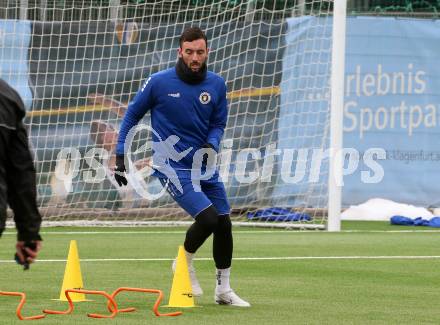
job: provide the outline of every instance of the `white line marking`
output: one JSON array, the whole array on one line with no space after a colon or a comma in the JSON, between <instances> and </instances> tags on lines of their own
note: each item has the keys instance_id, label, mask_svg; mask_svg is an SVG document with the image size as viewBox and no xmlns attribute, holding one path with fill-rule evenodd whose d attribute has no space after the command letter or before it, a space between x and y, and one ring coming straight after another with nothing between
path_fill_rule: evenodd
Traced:
<instances>
[{"instance_id":1,"label":"white line marking","mask_svg":"<svg viewBox=\"0 0 440 325\"><path fill-rule=\"evenodd\" d=\"M168 231L163 231L57 231L59 232L45 231L39 233L42 235L76 235L107 234L175 234L185 234L187 230L183 231ZM234 234L249 234L272 233L281 233L302 234L306 233L308 234L312 233L321 234L329 234L333 235L338 233L330 233L325 231L309 230L262 230L254 231L250 230L248 231L233 231ZM340 231L340 233L440 233L440 229L436 230L344 230ZM16 235L16 232L9 232L3 232L3 235Z\"/></svg>"},{"instance_id":2,"label":"white line marking","mask_svg":"<svg viewBox=\"0 0 440 325\"><path fill-rule=\"evenodd\" d=\"M272 260L339 260L337 259L346 260L356 260L381 259L385 260L408 259L440 259L440 256L432 255L434 256L299 256L277 257L236 257L232 259L235 261L249 261ZM139 262L137 261L144 262L171 261L175 258L111 258L109 259L80 259L80 262ZM40 259L36 261L39 263L65 262L68 260L62 259ZM195 258L195 260L202 261L211 261L213 258ZM0 260L0 263L16 263L12 260Z\"/></svg>"},{"instance_id":3,"label":"white line marking","mask_svg":"<svg viewBox=\"0 0 440 325\"><path fill-rule=\"evenodd\" d=\"M80 231L52 232L48 232L42 231L44 232L40 232L40 235L58 235L56 234L65 235L80 235L101 234L183 234L187 232L185 231L108 231L110 232L104 231ZM14 235L17 233L11 232L5 232L4 235Z\"/></svg>"}]
</instances>

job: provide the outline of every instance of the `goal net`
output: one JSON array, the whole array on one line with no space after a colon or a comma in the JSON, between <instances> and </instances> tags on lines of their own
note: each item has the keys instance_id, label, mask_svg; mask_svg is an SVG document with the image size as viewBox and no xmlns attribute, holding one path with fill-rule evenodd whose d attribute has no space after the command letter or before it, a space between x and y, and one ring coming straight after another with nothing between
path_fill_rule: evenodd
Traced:
<instances>
[{"instance_id":1,"label":"goal net","mask_svg":"<svg viewBox=\"0 0 440 325\"><path fill-rule=\"evenodd\" d=\"M197 25L207 33L210 50L208 68L225 78L228 90L229 116L218 159L221 177L225 184L232 209L232 221L249 224L296 227L325 228L328 213L329 191L329 160L325 157L330 145L330 114L333 17L334 1L270 1L194 0L132 1L121 3L117 0L101 1L28 1L12 2L0 10L2 41L2 78L10 82L22 95L28 111L26 119L37 169L38 201L46 225L55 222L86 224L93 222L112 225L191 221L190 217L180 209L151 174L151 133L149 113L143 118L131 146L132 173L128 176L129 187L119 189L111 173L115 162L115 144L120 124L128 103L150 74L175 66L177 57L178 39L184 28Z\"/></svg>"}]
</instances>

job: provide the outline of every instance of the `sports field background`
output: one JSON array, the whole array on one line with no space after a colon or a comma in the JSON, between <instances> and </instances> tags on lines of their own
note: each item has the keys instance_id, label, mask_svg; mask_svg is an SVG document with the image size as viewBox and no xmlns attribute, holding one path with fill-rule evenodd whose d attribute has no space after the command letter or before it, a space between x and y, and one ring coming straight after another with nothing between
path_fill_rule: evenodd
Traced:
<instances>
[{"instance_id":1,"label":"sports field background","mask_svg":"<svg viewBox=\"0 0 440 325\"><path fill-rule=\"evenodd\" d=\"M383 222L343 222L343 232L331 233L320 231L305 232L270 229L235 228L235 259L233 263L231 284L237 293L252 304L251 309L215 305L213 299L215 283L210 238L198 253L195 264L205 295L196 301L200 308L184 309L184 314L176 318L155 317L152 312L155 296L137 293L119 294L118 301L121 307L134 305L139 311L129 314L119 314L112 320L89 319L85 314L91 312L106 313L104 299L93 297L94 301L76 304L74 314L66 316L49 315L44 319L33 322L43 324L229 324L438 324L440 319L440 230L429 228L391 226ZM127 286L162 289L166 295L163 304L168 303L168 296L172 281L171 262L184 238L185 228L43 228L44 247L40 255L40 261L25 272L12 261L16 232L9 228L0 241L0 291L26 291L27 301L23 310L23 316L38 314L45 308L64 310L68 304L51 300L59 297L70 239L77 240L85 289L104 290L110 293L120 286ZM14 315L19 298L0 296L0 324L13 324L21 322ZM160 308L164 312L178 309Z\"/></svg>"}]
</instances>

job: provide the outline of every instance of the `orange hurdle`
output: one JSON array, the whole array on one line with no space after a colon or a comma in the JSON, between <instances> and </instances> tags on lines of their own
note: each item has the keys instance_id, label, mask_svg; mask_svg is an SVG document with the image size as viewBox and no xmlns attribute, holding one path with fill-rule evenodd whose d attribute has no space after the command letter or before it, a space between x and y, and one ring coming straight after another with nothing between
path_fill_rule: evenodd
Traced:
<instances>
[{"instance_id":1,"label":"orange hurdle","mask_svg":"<svg viewBox=\"0 0 440 325\"><path fill-rule=\"evenodd\" d=\"M108 302L108 306L112 305L113 311L109 307L110 315L105 315L91 313L86 315L89 317L96 318L112 318L118 313L117 305L113 298L109 294L104 291L99 291L79 289L67 289L65 291L66 297L68 301L69 306L67 310L65 311L47 310L43 310L44 313L49 314L62 314L64 315L72 313L74 308L74 305L70 296L69 293L74 293L91 294L102 295L107 298Z\"/></svg>"},{"instance_id":2,"label":"orange hurdle","mask_svg":"<svg viewBox=\"0 0 440 325\"><path fill-rule=\"evenodd\" d=\"M153 307L153 311L156 316L178 316L182 314L182 312L162 313L159 312L158 309L163 298L163 293L161 290L153 289L135 288L125 287L121 287L117 289L112 293L111 297L115 302L116 305L116 301L115 299L116 295L123 291L129 291L151 293L157 293L158 297ZM116 312L132 312L136 310L135 308L127 308L123 309L120 309ZM109 302L107 306L110 312L114 311L111 307Z\"/></svg>"},{"instance_id":3,"label":"orange hurdle","mask_svg":"<svg viewBox=\"0 0 440 325\"><path fill-rule=\"evenodd\" d=\"M40 315L30 316L26 317L22 316L21 311L22 308L25 303L26 299L26 297L25 293L19 292L8 292L0 291L0 295L11 296L17 296L21 297L21 299L19 304L16 310L16 314L19 319L22 320L32 320L41 319L45 317L45 315L44 314Z\"/></svg>"}]
</instances>

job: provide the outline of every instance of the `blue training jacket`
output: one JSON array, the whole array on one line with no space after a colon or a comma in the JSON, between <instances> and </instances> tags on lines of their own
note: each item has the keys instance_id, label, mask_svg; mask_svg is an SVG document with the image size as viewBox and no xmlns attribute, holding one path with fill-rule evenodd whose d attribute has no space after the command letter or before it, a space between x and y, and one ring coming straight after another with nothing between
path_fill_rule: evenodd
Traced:
<instances>
[{"instance_id":1,"label":"blue training jacket","mask_svg":"<svg viewBox=\"0 0 440 325\"><path fill-rule=\"evenodd\" d=\"M217 153L227 120L227 110L226 87L224 79L212 72L208 71L205 80L199 84L191 85L184 82L177 75L174 67L154 74L146 80L129 105L121 125L116 152L119 155L125 154L127 150L124 146L125 141L129 132L142 118L147 112L151 110L151 126L153 130L153 165L160 170L165 159L174 170L189 170L192 166L194 153L206 143L211 144ZM177 136L179 140L172 146L179 154L192 147L185 156L178 161L168 159L170 155L166 146L160 145L160 141L164 141L171 136Z\"/></svg>"}]
</instances>

